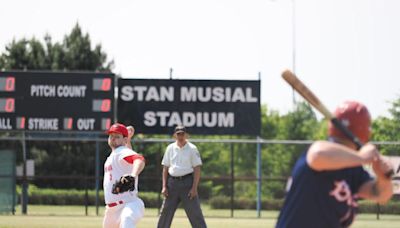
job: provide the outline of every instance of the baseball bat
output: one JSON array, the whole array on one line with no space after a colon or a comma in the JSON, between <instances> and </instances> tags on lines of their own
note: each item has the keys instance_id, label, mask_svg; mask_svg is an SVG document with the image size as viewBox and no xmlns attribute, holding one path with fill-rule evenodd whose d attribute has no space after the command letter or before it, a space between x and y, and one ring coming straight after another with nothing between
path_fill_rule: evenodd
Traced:
<instances>
[{"instance_id":1,"label":"baseball bat","mask_svg":"<svg viewBox=\"0 0 400 228\"><path fill-rule=\"evenodd\" d=\"M363 144L341 121L334 116L318 98L301 80L297 78L295 74L288 70L287 70L282 73L283 79L297 91L302 97L322 114L326 118L349 139L356 145L358 151L363 145ZM394 175L393 169L384 175L389 178Z\"/></svg>"}]
</instances>

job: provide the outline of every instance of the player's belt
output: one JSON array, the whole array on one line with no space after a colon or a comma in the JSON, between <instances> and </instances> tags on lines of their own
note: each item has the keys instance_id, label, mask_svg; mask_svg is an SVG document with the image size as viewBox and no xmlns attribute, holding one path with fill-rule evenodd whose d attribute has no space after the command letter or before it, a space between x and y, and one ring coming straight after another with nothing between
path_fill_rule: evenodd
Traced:
<instances>
[{"instance_id":1,"label":"player's belt","mask_svg":"<svg viewBox=\"0 0 400 228\"><path fill-rule=\"evenodd\" d=\"M106 205L109 207L113 207L116 206L120 204L123 204L125 202L121 201L117 201L119 202L114 202Z\"/></svg>"},{"instance_id":2,"label":"player's belt","mask_svg":"<svg viewBox=\"0 0 400 228\"><path fill-rule=\"evenodd\" d=\"M181 180L185 178L189 177L193 175L193 173L191 173L181 176L170 176L172 179Z\"/></svg>"}]
</instances>

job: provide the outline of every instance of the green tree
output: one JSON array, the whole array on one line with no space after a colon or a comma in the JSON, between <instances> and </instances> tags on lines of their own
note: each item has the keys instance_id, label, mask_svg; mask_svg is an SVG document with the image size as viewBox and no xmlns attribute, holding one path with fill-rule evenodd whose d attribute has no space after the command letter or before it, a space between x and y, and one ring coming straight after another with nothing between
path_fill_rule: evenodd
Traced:
<instances>
[{"instance_id":1,"label":"green tree","mask_svg":"<svg viewBox=\"0 0 400 228\"><path fill-rule=\"evenodd\" d=\"M290 112L285 116L283 117L282 126L280 127L279 138L283 139L304 140L310 140L314 139L314 137L318 129L318 121L315 114L312 109L306 102L300 102L296 104L294 111Z\"/></svg>"},{"instance_id":2,"label":"green tree","mask_svg":"<svg viewBox=\"0 0 400 228\"><path fill-rule=\"evenodd\" d=\"M23 38L18 41L14 40L5 47L5 52L0 55L0 69L7 70L48 70L93 71L110 72L114 65L113 61L107 61L107 57L106 53L102 51L102 47L99 43L93 48L88 34L83 34L80 27L77 23L69 35L66 35L62 43L53 43L50 35L45 35L44 40L44 44L35 38L29 39Z\"/></svg>"},{"instance_id":3,"label":"green tree","mask_svg":"<svg viewBox=\"0 0 400 228\"><path fill-rule=\"evenodd\" d=\"M392 102L392 106L389 111L391 117L379 117L373 121L372 126L372 141L399 141L400 137L400 97ZM399 145L383 145L379 147L381 154L392 155L396 155L396 156L400 155Z\"/></svg>"}]
</instances>

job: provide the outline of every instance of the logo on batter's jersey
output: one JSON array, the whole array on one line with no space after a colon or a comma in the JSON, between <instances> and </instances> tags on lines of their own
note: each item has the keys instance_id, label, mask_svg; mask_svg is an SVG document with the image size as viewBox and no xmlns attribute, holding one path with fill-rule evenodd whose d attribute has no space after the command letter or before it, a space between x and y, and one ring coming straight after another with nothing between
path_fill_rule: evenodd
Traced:
<instances>
[{"instance_id":1,"label":"logo on batter's jersey","mask_svg":"<svg viewBox=\"0 0 400 228\"><path fill-rule=\"evenodd\" d=\"M339 202L345 202L348 207L347 211L344 213L340 219L340 222L343 227L348 227L352 222L354 218L355 214L355 210L358 206L357 202L355 201L354 197L351 192L350 188L346 181L342 180L343 181L335 181L334 185L334 189L330 192L330 195L334 197Z\"/></svg>"},{"instance_id":2,"label":"logo on batter's jersey","mask_svg":"<svg viewBox=\"0 0 400 228\"><path fill-rule=\"evenodd\" d=\"M342 180L343 181L335 181L334 186L335 184L335 187L330 193L331 196L335 197L336 200L340 202L347 202L345 203L349 206L356 207L357 205L357 204L353 197L350 189L346 181Z\"/></svg>"}]
</instances>

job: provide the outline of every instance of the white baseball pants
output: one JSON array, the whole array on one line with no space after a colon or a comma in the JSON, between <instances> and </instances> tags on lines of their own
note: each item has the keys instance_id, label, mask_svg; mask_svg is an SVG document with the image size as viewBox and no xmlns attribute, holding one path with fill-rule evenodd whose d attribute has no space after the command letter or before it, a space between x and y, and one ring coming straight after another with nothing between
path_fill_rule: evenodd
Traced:
<instances>
[{"instance_id":1,"label":"white baseball pants","mask_svg":"<svg viewBox=\"0 0 400 228\"><path fill-rule=\"evenodd\" d=\"M133 201L117 205L118 206L110 207L106 206L105 214L103 221L103 228L136 228L136 224L143 218L145 209L143 201L139 198L135 198Z\"/></svg>"}]
</instances>

